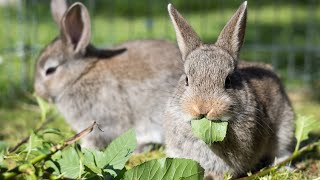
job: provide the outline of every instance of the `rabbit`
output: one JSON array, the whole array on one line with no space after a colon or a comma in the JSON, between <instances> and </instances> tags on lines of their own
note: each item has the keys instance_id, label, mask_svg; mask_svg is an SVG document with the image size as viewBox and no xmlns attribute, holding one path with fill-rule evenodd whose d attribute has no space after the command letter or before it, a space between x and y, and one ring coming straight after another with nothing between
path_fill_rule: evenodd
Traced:
<instances>
[{"instance_id":1,"label":"rabbit","mask_svg":"<svg viewBox=\"0 0 320 180\"><path fill-rule=\"evenodd\" d=\"M78 2L68 7L65 1L53 0L51 4L52 15L60 29L60 35L42 50L36 62L34 88L37 95L55 104L59 111L75 131L79 132L88 127L95 121L100 129L96 128L88 135L82 139L82 146L88 148L102 149L118 136L130 128L135 128L137 138L138 150L151 144L164 144L164 137L162 125L163 116L167 98L174 89L182 73L179 49L176 44L162 40L136 40L119 45L109 49L99 49L90 44L91 33L90 28L90 18L87 8L82 4Z\"/></svg>"},{"instance_id":2,"label":"rabbit","mask_svg":"<svg viewBox=\"0 0 320 180\"><path fill-rule=\"evenodd\" d=\"M164 117L165 144L167 156L192 159L198 162L205 170L205 179L223 179L225 173L229 173L234 178L245 175L249 171L253 171L262 166L269 165L274 162L275 158L284 158L292 154L294 139L294 115L292 107L283 85L271 66L266 64L240 61L239 57L240 49L243 43L245 34L247 13L247 2L244 2L226 24L215 43L209 44L203 44L197 34L188 23L170 3L167 7L174 27L178 44L184 64L184 73L180 78L173 96L168 101ZM208 145L193 134L191 124L192 119L196 120L205 117L211 121L222 119L228 122L226 137L223 141Z\"/></svg>"}]
</instances>

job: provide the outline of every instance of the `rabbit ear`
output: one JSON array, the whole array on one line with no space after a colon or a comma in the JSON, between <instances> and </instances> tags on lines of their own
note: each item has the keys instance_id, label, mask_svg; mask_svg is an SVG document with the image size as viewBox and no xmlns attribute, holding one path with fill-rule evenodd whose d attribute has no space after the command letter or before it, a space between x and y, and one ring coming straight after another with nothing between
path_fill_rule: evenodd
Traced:
<instances>
[{"instance_id":1,"label":"rabbit ear","mask_svg":"<svg viewBox=\"0 0 320 180\"><path fill-rule=\"evenodd\" d=\"M67 4L66 0L51 0L51 4L50 4L52 16L58 26L60 27L60 23L62 18L64 14L67 10Z\"/></svg>"},{"instance_id":2,"label":"rabbit ear","mask_svg":"<svg viewBox=\"0 0 320 180\"><path fill-rule=\"evenodd\" d=\"M225 26L220 34L216 43L214 44L226 50L231 54L234 59L238 59L240 49L243 43L244 39L246 26L247 10L247 1L245 1L239 8L237 11Z\"/></svg>"},{"instance_id":3,"label":"rabbit ear","mask_svg":"<svg viewBox=\"0 0 320 180\"><path fill-rule=\"evenodd\" d=\"M201 40L192 28L188 23L173 6L172 4L168 4L168 11L174 27L176 34L177 42L182 55L182 59L185 60L189 53L195 49L201 44Z\"/></svg>"},{"instance_id":4,"label":"rabbit ear","mask_svg":"<svg viewBox=\"0 0 320 180\"><path fill-rule=\"evenodd\" d=\"M87 8L81 3L74 3L68 10L66 14L64 16L61 23L61 33L62 39L65 43L68 46L72 46L74 53L78 53L82 52L83 53L88 45L89 45L91 37L91 30L90 17Z\"/></svg>"}]
</instances>

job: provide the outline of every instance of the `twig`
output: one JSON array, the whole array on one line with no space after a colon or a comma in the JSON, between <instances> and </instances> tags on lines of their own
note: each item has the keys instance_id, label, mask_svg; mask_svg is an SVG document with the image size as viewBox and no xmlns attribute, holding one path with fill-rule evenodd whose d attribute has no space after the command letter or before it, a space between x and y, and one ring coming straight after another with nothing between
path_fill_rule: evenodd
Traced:
<instances>
[{"instance_id":1,"label":"twig","mask_svg":"<svg viewBox=\"0 0 320 180\"><path fill-rule=\"evenodd\" d=\"M99 124L96 124L97 128L102 132L105 132L100 128Z\"/></svg>"},{"instance_id":2,"label":"twig","mask_svg":"<svg viewBox=\"0 0 320 180\"><path fill-rule=\"evenodd\" d=\"M72 144L88 134L93 130L96 124L96 122L94 122L91 126L85 129L71 138L65 141L64 142L63 144L59 144L54 146L50 148L50 152L49 153L40 155L30 160L29 162L33 165L43 160L48 158L52 155L58 151L63 149L69 145ZM14 177L23 172L21 172L21 167L22 165L18 166L16 166L16 167L8 171L1 174L0 175L0 179L9 179Z\"/></svg>"},{"instance_id":3,"label":"twig","mask_svg":"<svg viewBox=\"0 0 320 180\"><path fill-rule=\"evenodd\" d=\"M262 170L250 176L239 178L237 179L240 180L249 180L256 179L259 177L264 176L272 172L277 170L281 167L286 165L291 162L291 161L304 153L308 151L310 151L316 147L316 146L320 145L320 141L316 141L302 148L294 153L289 157L281 162L273 166Z\"/></svg>"},{"instance_id":4,"label":"twig","mask_svg":"<svg viewBox=\"0 0 320 180\"><path fill-rule=\"evenodd\" d=\"M11 153L15 151L22 145L25 143L27 143L30 138L30 136L26 136L28 137L23 138L20 142L13 147L9 148L9 153ZM36 133L43 129L46 125L52 121L57 114L55 114L49 118L40 125L41 126L37 128L34 132Z\"/></svg>"},{"instance_id":5,"label":"twig","mask_svg":"<svg viewBox=\"0 0 320 180\"><path fill-rule=\"evenodd\" d=\"M92 125L84 130L77 134L71 138L65 141L64 144L65 146L68 145L72 144L77 141L81 139L84 135L85 136L91 132L92 132L92 131L97 123L96 122L95 120Z\"/></svg>"}]
</instances>

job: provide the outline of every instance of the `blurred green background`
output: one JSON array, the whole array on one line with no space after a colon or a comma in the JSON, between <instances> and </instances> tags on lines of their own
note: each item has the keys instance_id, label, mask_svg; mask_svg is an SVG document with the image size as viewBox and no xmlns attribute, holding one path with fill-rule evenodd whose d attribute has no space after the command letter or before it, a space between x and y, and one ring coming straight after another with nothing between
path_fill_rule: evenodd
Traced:
<instances>
[{"instance_id":1,"label":"blurred green background","mask_svg":"<svg viewBox=\"0 0 320 180\"><path fill-rule=\"evenodd\" d=\"M244 47L241 54L242 59L271 63L284 81L296 113L313 117L320 120L320 66L320 0L280 0L276 1L262 0L248 0L248 22ZM4 143L8 146L12 146L31 133L33 129L39 127L41 113L33 95L33 77L34 65L41 49L57 36L59 31L51 16L49 0L0 0L0 128L0 143ZM167 12L167 4L171 1L191 24L205 43L214 42L223 27L242 2L241 0L130 0L88 0L82 1L89 9L92 22L92 43L100 47L106 47L121 43L127 40L153 38L165 39L175 42L175 34ZM303 177L312 178L319 176L320 162L320 156L314 153L303 157L302 166L307 169L302 173ZM54 112L53 118L47 126L57 128L69 135L73 133L58 112ZM141 154L142 158L146 158L146 154ZM294 177L300 179L299 173ZM76 1L67 1L71 4ZM155 156L160 156L157 151ZM159 151L162 157L163 152Z\"/></svg>"},{"instance_id":2,"label":"blurred green background","mask_svg":"<svg viewBox=\"0 0 320 180\"><path fill-rule=\"evenodd\" d=\"M320 67L320 0L281 0L277 1L261 0L248 0L248 22L244 47L241 55L242 59L261 61L271 63L285 82L294 106L297 113L312 115L319 119L320 115L319 109ZM35 61L41 49L58 35L58 29L51 16L50 9L50 1L38 0L0 0L0 124L2 128L0 132L0 141L5 140L11 145L29 133L31 129L35 128L39 122L40 113L32 93L33 74ZM100 47L108 47L128 40L144 38L157 38L175 41L175 34L167 13L167 2L173 3L194 28L205 43L214 42L223 27L242 2L238 0L175 0L171 1L163 0L88 0L82 2L89 8L93 27L92 43ZM60 117L48 126L60 128L68 132L72 132Z\"/></svg>"}]
</instances>

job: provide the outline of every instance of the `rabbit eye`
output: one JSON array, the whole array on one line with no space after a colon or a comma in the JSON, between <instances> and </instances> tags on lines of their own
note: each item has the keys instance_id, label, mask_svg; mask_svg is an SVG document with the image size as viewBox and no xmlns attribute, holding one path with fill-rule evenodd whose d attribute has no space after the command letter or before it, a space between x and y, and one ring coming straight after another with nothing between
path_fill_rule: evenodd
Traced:
<instances>
[{"instance_id":1,"label":"rabbit eye","mask_svg":"<svg viewBox=\"0 0 320 180\"><path fill-rule=\"evenodd\" d=\"M189 85L188 78L186 75L185 82L185 86L188 86Z\"/></svg>"},{"instance_id":2,"label":"rabbit eye","mask_svg":"<svg viewBox=\"0 0 320 180\"><path fill-rule=\"evenodd\" d=\"M231 87L231 79L229 74L225 80L225 89L230 89Z\"/></svg>"},{"instance_id":3,"label":"rabbit eye","mask_svg":"<svg viewBox=\"0 0 320 180\"><path fill-rule=\"evenodd\" d=\"M53 74L56 70L56 67L51 67L47 69L45 73L47 75Z\"/></svg>"}]
</instances>

